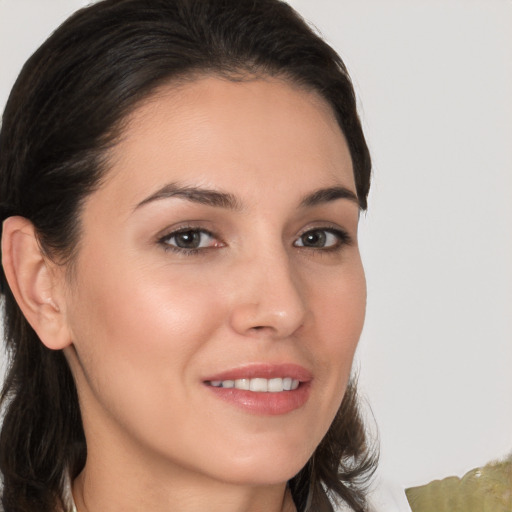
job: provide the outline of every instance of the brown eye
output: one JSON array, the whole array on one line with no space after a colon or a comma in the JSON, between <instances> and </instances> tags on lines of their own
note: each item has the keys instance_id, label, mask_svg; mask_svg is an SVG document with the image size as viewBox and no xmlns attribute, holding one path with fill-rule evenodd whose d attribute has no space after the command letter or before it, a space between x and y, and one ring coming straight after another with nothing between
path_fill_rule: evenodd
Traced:
<instances>
[{"instance_id":1,"label":"brown eye","mask_svg":"<svg viewBox=\"0 0 512 512\"><path fill-rule=\"evenodd\" d=\"M307 231L298 238L294 244L295 246L300 247L316 249L335 249L344 245L350 242L350 238L348 234L343 231L329 228L330 229L315 229Z\"/></svg>"},{"instance_id":2,"label":"brown eye","mask_svg":"<svg viewBox=\"0 0 512 512\"><path fill-rule=\"evenodd\" d=\"M313 231L310 231L301 236L300 240L302 241L302 246L307 247L312 247L317 248L324 247L327 239L327 235L325 231L321 230L317 230Z\"/></svg>"},{"instance_id":3,"label":"brown eye","mask_svg":"<svg viewBox=\"0 0 512 512\"><path fill-rule=\"evenodd\" d=\"M164 244L167 248L179 251L192 251L214 247L218 247L222 245L210 232L202 229L181 229L183 230L176 231L167 235L160 240L160 243Z\"/></svg>"},{"instance_id":4,"label":"brown eye","mask_svg":"<svg viewBox=\"0 0 512 512\"><path fill-rule=\"evenodd\" d=\"M181 248L188 249L194 249L198 248L201 244L202 233L198 231L194 231L190 230L190 231L181 232L176 234L172 237L174 240L176 246Z\"/></svg>"}]
</instances>

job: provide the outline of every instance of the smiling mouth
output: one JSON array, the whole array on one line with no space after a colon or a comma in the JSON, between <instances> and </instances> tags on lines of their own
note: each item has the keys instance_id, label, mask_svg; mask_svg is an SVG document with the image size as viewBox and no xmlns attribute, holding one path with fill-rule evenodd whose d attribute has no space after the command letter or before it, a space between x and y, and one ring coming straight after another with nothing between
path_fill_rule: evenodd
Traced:
<instances>
[{"instance_id":1,"label":"smiling mouth","mask_svg":"<svg viewBox=\"0 0 512 512\"><path fill-rule=\"evenodd\" d=\"M258 393L276 393L295 390L299 387L300 383L299 379L294 379L290 377L276 378L270 378L270 379L256 377L258 378L245 378L233 380L214 380L204 382L208 385L217 388L231 388Z\"/></svg>"},{"instance_id":2,"label":"smiling mouth","mask_svg":"<svg viewBox=\"0 0 512 512\"><path fill-rule=\"evenodd\" d=\"M237 367L207 377L202 382L212 395L248 413L263 416L276 416L290 413L304 406L308 400L311 392L313 377L312 373L301 365L293 364L279 364L257 363Z\"/></svg>"}]
</instances>

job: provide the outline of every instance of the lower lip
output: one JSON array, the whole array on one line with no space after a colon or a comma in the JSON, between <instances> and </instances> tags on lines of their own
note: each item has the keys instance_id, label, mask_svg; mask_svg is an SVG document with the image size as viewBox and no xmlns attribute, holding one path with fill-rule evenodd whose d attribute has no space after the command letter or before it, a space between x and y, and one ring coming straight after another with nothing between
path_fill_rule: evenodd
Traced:
<instances>
[{"instance_id":1,"label":"lower lip","mask_svg":"<svg viewBox=\"0 0 512 512\"><path fill-rule=\"evenodd\" d=\"M298 388L294 390L279 392L255 392L233 388L224 388L211 386L207 385L210 391L219 398L236 406L250 413L271 416L287 414L303 406L307 401L309 396L310 388L309 382L301 382Z\"/></svg>"}]
</instances>

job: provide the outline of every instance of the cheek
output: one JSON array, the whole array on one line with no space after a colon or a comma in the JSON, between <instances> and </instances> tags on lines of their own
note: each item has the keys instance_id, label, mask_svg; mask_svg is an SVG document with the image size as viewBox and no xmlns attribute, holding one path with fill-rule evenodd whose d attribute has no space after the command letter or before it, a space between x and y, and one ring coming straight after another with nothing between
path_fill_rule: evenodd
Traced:
<instances>
[{"instance_id":1,"label":"cheek","mask_svg":"<svg viewBox=\"0 0 512 512\"><path fill-rule=\"evenodd\" d=\"M98 425L111 425L131 434L156 451L176 452L172 439L183 439L180 424L186 425L189 431L193 431L198 421L190 407L194 400L194 383L197 378L197 366L193 363L219 327L219 315L213 315L212 311L219 312L220 304L208 283L200 287L181 272L169 277L169 272L154 275L142 269L128 273L122 267L108 266L109 273L89 272L82 274L88 283L74 299L70 319L75 337L74 342L81 365L74 368L81 399L84 422L93 433ZM140 276L129 283L126 278L127 274ZM176 424L175 417L180 417L182 421Z\"/></svg>"},{"instance_id":2,"label":"cheek","mask_svg":"<svg viewBox=\"0 0 512 512\"><path fill-rule=\"evenodd\" d=\"M80 291L89 294L81 301L92 308L95 318L116 338L119 331L159 329L162 323L173 325L178 334L187 332L194 323L190 321L195 309L205 302L212 300L208 293L208 288L202 285L200 277L182 270L178 264L174 266L167 264L165 253L152 247L141 247L139 242L135 243L130 234L118 238L112 227L109 231L90 234L95 243L85 243L80 263L79 271L81 279ZM97 252L91 248L100 246L102 250Z\"/></svg>"},{"instance_id":3,"label":"cheek","mask_svg":"<svg viewBox=\"0 0 512 512\"><path fill-rule=\"evenodd\" d=\"M364 322L366 309L366 282L363 268L359 259L346 269L342 269L332 274L323 280L324 287L316 285L311 287L311 299L314 304L315 323L319 333L319 338L325 340L325 356L329 359L334 356L336 358L330 362L351 365L352 359L360 337Z\"/></svg>"},{"instance_id":4,"label":"cheek","mask_svg":"<svg viewBox=\"0 0 512 512\"><path fill-rule=\"evenodd\" d=\"M306 339L311 340L308 344L308 349L317 364L318 386L321 390L317 408L315 412L317 420L318 442L328 429L342 401L350 376L354 356L364 323L366 304L366 283L363 269L359 259L354 259L354 264L330 273L329 275L310 283L308 293L314 318L313 331Z\"/></svg>"},{"instance_id":5,"label":"cheek","mask_svg":"<svg viewBox=\"0 0 512 512\"><path fill-rule=\"evenodd\" d=\"M360 262L340 278L340 282L330 296L325 295L321 298L322 302L323 322L321 322L325 330L326 348L324 356L328 359L324 363L330 365L334 371L334 375L336 390L333 394L336 411L344 393L351 373L354 355L360 338L364 323L366 308L366 283L363 268Z\"/></svg>"},{"instance_id":6,"label":"cheek","mask_svg":"<svg viewBox=\"0 0 512 512\"><path fill-rule=\"evenodd\" d=\"M200 284L182 272L156 271L145 268L133 262L129 264L109 264L103 261L103 265L86 267L97 271L84 271L81 275L82 284L76 288L80 291L73 299L69 317L75 345L89 384L99 399L117 401L141 395L142 403L148 396L159 397L162 389L175 389L175 384L193 377L190 373L190 361L218 328L219 317L211 314L219 304L213 287L206 283Z\"/></svg>"}]
</instances>

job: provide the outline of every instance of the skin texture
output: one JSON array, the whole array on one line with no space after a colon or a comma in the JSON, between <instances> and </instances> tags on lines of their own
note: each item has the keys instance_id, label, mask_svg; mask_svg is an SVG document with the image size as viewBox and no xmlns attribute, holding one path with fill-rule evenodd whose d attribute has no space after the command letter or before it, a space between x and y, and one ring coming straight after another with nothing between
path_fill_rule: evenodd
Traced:
<instances>
[{"instance_id":1,"label":"skin texture","mask_svg":"<svg viewBox=\"0 0 512 512\"><path fill-rule=\"evenodd\" d=\"M363 324L366 299L365 280L357 244L358 204L350 198L326 200L312 206L300 206L303 198L324 187L343 187L356 194L348 147L329 106L318 96L276 79L255 79L237 83L207 76L180 87L164 86L132 114L119 144L112 150L106 182L85 201L81 217L82 234L71 280L62 267L52 268L44 282L46 306L55 312L58 336L41 335L52 348L64 348L77 383L88 447L88 462L72 487L79 511L269 511L294 510L285 482L300 470L325 434L339 406L350 375L352 361ZM259 414L218 398L203 382L211 375L254 364L298 364L311 374L308 399L302 406L284 414ZM168 184L220 191L235 197L234 208L201 204L179 196L149 198ZM175 252L172 233L181 229L205 230L198 251ZM304 247L305 231L327 236L324 247ZM327 229L347 232L341 238Z\"/></svg>"}]
</instances>

